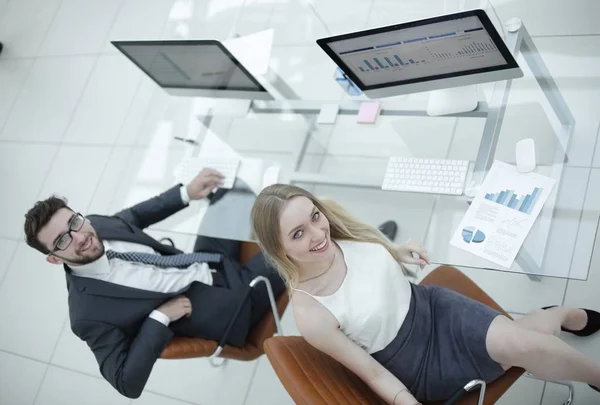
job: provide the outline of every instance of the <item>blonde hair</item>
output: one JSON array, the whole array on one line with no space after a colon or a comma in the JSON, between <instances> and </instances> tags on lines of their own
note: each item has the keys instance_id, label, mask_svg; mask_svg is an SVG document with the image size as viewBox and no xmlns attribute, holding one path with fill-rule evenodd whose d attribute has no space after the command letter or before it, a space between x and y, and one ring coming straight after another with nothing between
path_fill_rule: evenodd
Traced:
<instances>
[{"instance_id":1,"label":"blonde hair","mask_svg":"<svg viewBox=\"0 0 600 405\"><path fill-rule=\"evenodd\" d=\"M308 198L328 220L330 225L330 235L333 240L347 240L361 242L376 243L384 246L400 265L404 274L411 277L415 277L414 273L407 269L400 261L394 245L376 228L369 225L350 215L342 206L331 200L320 200L306 190L292 185L274 184L264 189L258 196L252 208L251 217L253 232L266 257L279 272L290 290L297 287L299 280L299 268L286 254L281 243L280 226L280 216L283 209L289 200L294 197L301 196Z\"/></svg>"}]
</instances>

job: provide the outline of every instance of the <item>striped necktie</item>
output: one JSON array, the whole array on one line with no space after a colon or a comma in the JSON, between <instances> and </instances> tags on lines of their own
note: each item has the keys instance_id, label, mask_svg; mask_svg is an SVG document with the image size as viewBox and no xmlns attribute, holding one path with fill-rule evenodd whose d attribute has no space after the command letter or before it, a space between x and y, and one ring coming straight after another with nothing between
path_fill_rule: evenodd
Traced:
<instances>
[{"instance_id":1,"label":"striped necktie","mask_svg":"<svg viewBox=\"0 0 600 405\"><path fill-rule=\"evenodd\" d=\"M131 262L147 264L163 268L175 267L176 268L186 268L195 263L217 263L221 262L222 256L217 253L209 253L199 252L186 254L166 255L162 255L149 253L135 252L116 252L109 249L106 253L108 259L119 259Z\"/></svg>"}]
</instances>

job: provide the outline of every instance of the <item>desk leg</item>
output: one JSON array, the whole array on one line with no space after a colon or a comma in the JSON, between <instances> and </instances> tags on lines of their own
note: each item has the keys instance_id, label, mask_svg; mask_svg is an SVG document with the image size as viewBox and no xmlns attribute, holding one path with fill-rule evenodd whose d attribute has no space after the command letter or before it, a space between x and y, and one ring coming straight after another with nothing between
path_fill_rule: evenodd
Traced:
<instances>
[{"instance_id":1,"label":"desk leg","mask_svg":"<svg viewBox=\"0 0 600 405\"><path fill-rule=\"evenodd\" d=\"M537 264L532 257L526 250L523 246L515 258L515 260L522 269L527 276L533 281L538 282L542 282L542 276L538 275L541 271L540 267Z\"/></svg>"},{"instance_id":2,"label":"desk leg","mask_svg":"<svg viewBox=\"0 0 600 405\"><path fill-rule=\"evenodd\" d=\"M299 172L309 143L316 127L316 116L312 115L303 115L308 126L305 134L298 148L293 151L292 162L292 173Z\"/></svg>"},{"instance_id":3,"label":"desk leg","mask_svg":"<svg viewBox=\"0 0 600 405\"><path fill-rule=\"evenodd\" d=\"M509 29L506 40L508 48L515 57L521 52L526 62L543 92L552 110L556 115L560 124L556 129L559 141L566 155L568 144L573 130L574 120L567 105L541 57L532 39L524 26L520 23L516 29ZM473 169L473 173L468 187L476 187L482 183L494 160L494 156L506 108L512 80L496 82L492 98L489 104L489 112L487 117L479 150ZM515 260L532 281L541 281L542 277L528 272L541 274L541 268L523 246ZM562 166L558 168L558 173L554 173L558 178L562 177Z\"/></svg>"},{"instance_id":4,"label":"desk leg","mask_svg":"<svg viewBox=\"0 0 600 405\"><path fill-rule=\"evenodd\" d=\"M472 188L481 185L487 173L492 166L497 145L512 84L512 80L500 81L495 83L493 93L488 107L488 111L478 152L473 168L473 172L470 183L467 186ZM507 38L507 45L510 51L516 56L520 43L514 35Z\"/></svg>"},{"instance_id":5,"label":"desk leg","mask_svg":"<svg viewBox=\"0 0 600 405\"><path fill-rule=\"evenodd\" d=\"M518 19L514 19L513 26L508 29L507 38L507 44L511 52L516 56L520 53L530 69L545 97L545 110L549 113L554 113L556 120L550 119L550 121L561 147L557 149L556 163L553 169L552 177L558 180L557 185L559 193L563 174L564 165L568 159L568 146L572 135L575 122L574 118L570 111L568 106L550 73L526 28ZM515 259L525 272L530 271L540 274L544 272L523 247ZM549 219L541 229L543 234L550 234L553 222ZM527 274L534 281L541 281L541 276ZM550 199L546 204L555 204ZM542 260L541 267L545 264Z\"/></svg>"}]
</instances>

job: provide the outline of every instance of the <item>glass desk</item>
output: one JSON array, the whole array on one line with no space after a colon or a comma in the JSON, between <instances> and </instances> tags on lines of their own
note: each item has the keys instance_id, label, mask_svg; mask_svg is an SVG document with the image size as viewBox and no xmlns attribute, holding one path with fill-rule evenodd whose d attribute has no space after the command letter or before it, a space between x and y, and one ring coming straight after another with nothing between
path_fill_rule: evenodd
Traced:
<instances>
[{"instance_id":1,"label":"glass desk","mask_svg":"<svg viewBox=\"0 0 600 405\"><path fill-rule=\"evenodd\" d=\"M275 162L282 167L280 181L302 186L318 196L335 199L354 214L374 225L390 219L397 221L400 229L397 241L414 238L422 241L436 263L526 274L532 278L549 277L585 280L588 274L598 223L598 212L587 199L587 183L592 168L569 166L567 151L575 122L525 27L516 23L503 28L496 18L495 23L526 75L522 79L479 85L480 101L478 109L469 113L440 117L430 117L426 115L427 94L416 94L382 100L382 113L375 125L363 125L355 123L355 116L363 97L349 97L333 86L329 97L318 100L288 93L288 99L273 101L253 101L247 115L235 118L215 113L197 112L197 119L204 124L196 138L198 145L186 145L185 155L195 155L208 139L217 140L243 158L262 162L262 170ZM467 197L381 191L380 187L389 156L460 159L470 160L474 169L469 187L481 184L494 159L514 164L516 142L525 138L535 139L538 165L536 171L557 180L552 193L511 268L504 268L451 246L449 241L470 204ZM198 204L189 215L200 219L188 226L154 225L154 229L250 241L249 212L258 188L241 181L215 205ZM340 113L334 125L315 125L319 109L325 103L340 103ZM334 79L332 69L321 73ZM294 76L283 79L290 83Z\"/></svg>"}]
</instances>

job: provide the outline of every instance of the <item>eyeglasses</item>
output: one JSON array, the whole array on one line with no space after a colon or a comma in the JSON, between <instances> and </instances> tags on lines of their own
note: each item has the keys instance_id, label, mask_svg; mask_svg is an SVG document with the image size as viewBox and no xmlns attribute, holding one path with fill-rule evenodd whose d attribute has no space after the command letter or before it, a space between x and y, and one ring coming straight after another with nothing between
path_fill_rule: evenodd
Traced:
<instances>
[{"instance_id":1,"label":"eyeglasses","mask_svg":"<svg viewBox=\"0 0 600 405\"><path fill-rule=\"evenodd\" d=\"M69 247L73 240L71 233L79 231L83 226L85 222L85 218L81 213L76 213L70 220L68 224L69 228L68 232L61 234L55 243L51 253L58 251L64 251Z\"/></svg>"}]
</instances>

